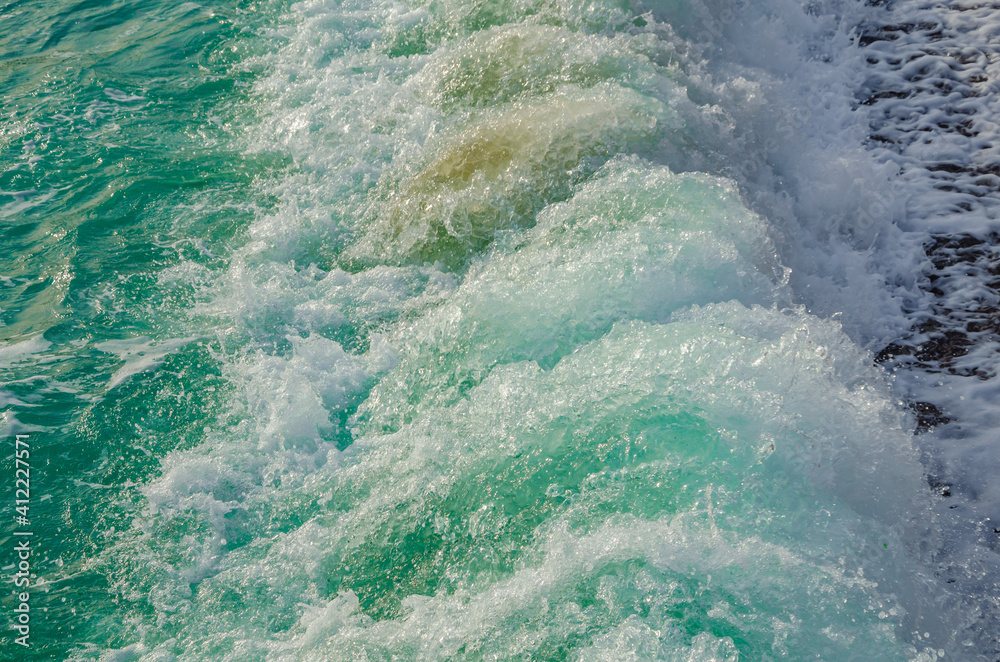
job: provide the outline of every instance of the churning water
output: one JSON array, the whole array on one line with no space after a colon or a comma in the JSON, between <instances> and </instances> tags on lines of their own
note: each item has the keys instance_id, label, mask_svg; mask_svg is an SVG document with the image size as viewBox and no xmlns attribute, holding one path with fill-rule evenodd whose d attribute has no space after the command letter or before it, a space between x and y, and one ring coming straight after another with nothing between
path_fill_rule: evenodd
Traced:
<instances>
[{"instance_id":1,"label":"churning water","mask_svg":"<svg viewBox=\"0 0 1000 662\"><path fill-rule=\"evenodd\" d=\"M889 9L856 1L570 0L327 0L194 3L41 0L0 6L2 130L0 321L7 500L2 559L6 581L14 581L16 531L32 530L30 649L16 644L16 588L4 593L3 659L138 660L993 660L997 654L995 541L977 538L997 500L986 479L959 486L964 467L996 466L1000 452L953 453L939 435L913 436L918 421L904 402L930 377L892 379L872 358L927 310L921 272L931 220L911 203L927 183L870 142L873 106L858 100L873 71L861 30ZM14 434L31 442L30 524L14 524ZM931 485L944 466L955 476L955 509ZM989 210L975 215L976 230L992 226Z\"/></svg>"}]
</instances>

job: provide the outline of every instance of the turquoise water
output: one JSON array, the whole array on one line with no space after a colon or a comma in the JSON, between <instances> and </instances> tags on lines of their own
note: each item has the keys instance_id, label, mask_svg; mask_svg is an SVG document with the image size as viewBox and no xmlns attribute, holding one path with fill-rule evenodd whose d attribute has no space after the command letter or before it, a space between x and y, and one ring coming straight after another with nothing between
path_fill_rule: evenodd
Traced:
<instances>
[{"instance_id":1,"label":"turquoise water","mask_svg":"<svg viewBox=\"0 0 1000 662\"><path fill-rule=\"evenodd\" d=\"M784 236L760 209L750 210L726 132L725 94L714 99L700 48L684 38L702 4L666 3L652 13L618 2L315 2L299 3L7 4L2 11L3 97L0 306L5 434L28 433L32 441L32 648L23 651L3 632L3 659L146 660L535 659L543 660L936 659L954 644L956 622L929 563L937 538L924 471L911 442L912 422L867 352L831 320L801 307ZM16 596L2 595L8 619Z\"/></svg>"}]
</instances>

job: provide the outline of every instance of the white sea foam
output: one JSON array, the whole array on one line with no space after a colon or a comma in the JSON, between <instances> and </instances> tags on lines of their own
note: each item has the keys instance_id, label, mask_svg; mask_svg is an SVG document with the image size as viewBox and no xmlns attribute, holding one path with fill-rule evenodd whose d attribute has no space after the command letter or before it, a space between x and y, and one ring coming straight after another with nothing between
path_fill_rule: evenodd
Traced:
<instances>
[{"instance_id":1,"label":"white sea foam","mask_svg":"<svg viewBox=\"0 0 1000 662\"><path fill-rule=\"evenodd\" d=\"M18 363L29 360L44 352L52 347L52 343L44 339L43 334L38 334L20 342L10 343L5 343L0 346L0 363L3 367L8 368Z\"/></svg>"},{"instance_id":2,"label":"white sea foam","mask_svg":"<svg viewBox=\"0 0 1000 662\"><path fill-rule=\"evenodd\" d=\"M137 374L155 369L162 363L165 357L183 347L199 339L198 335L184 338L179 338L156 342L146 337L106 341L96 344L95 348L103 352L114 354L125 362L112 375L105 387L109 391L121 385Z\"/></svg>"},{"instance_id":3,"label":"white sea foam","mask_svg":"<svg viewBox=\"0 0 1000 662\"><path fill-rule=\"evenodd\" d=\"M863 146L868 118L854 107L855 78L863 66L847 35L869 10L842 3L660 3L640 18L617 5L522 1L491 4L306 1L295 6L276 36L283 46L249 65L268 69L256 88L265 110L247 148L289 153L295 167L265 187L280 203L255 219L225 272L203 281L196 319L216 326L225 373L238 395L199 448L171 453L142 491L149 505L133 536L111 551L144 571L113 578L125 593L147 593L158 616L134 648L108 653L156 659L352 659L570 655L582 659L731 659L740 651L787 657L918 659L967 655L987 582L965 581L966 600L934 573L945 527L935 508L911 434L913 423L866 352L905 330L908 306L919 300L919 240L897 228L907 209L890 167Z\"/></svg>"}]
</instances>

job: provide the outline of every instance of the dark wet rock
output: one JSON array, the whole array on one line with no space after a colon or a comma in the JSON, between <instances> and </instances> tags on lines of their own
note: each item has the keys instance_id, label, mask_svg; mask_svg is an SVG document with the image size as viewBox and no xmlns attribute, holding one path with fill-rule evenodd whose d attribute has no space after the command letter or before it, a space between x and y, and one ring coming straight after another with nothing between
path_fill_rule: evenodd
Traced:
<instances>
[{"instance_id":1,"label":"dark wet rock","mask_svg":"<svg viewBox=\"0 0 1000 662\"><path fill-rule=\"evenodd\" d=\"M928 482L933 492L942 497L949 497L952 495L951 490L951 485L945 482L943 482L933 477L928 477Z\"/></svg>"},{"instance_id":2,"label":"dark wet rock","mask_svg":"<svg viewBox=\"0 0 1000 662\"><path fill-rule=\"evenodd\" d=\"M951 422L951 419L944 414L936 405L926 402L913 402L910 406L917 417L917 433L922 433ZM950 492L943 495L950 496Z\"/></svg>"}]
</instances>

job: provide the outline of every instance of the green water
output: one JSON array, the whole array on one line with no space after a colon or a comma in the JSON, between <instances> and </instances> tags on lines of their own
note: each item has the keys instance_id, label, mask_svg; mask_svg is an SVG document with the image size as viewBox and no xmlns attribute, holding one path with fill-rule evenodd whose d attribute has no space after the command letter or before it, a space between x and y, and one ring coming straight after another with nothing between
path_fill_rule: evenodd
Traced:
<instances>
[{"instance_id":1,"label":"green water","mask_svg":"<svg viewBox=\"0 0 1000 662\"><path fill-rule=\"evenodd\" d=\"M935 621L916 537L932 539L926 487L905 417L876 366L836 325L798 309L768 221L747 209L735 184L694 167L726 139L710 135L719 110L699 101L697 57L668 24L687 7L659 7L661 21L621 3L457 2L422 3L9 4L0 9L3 95L0 306L5 434L31 438L31 648L19 648L9 627L0 642L3 659L144 660L535 659L542 660L935 659L916 635ZM3 511L13 519L13 451ZM2 548L12 550L15 529L7 527ZM10 619L16 596L0 601Z\"/></svg>"},{"instance_id":2,"label":"green water","mask_svg":"<svg viewBox=\"0 0 1000 662\"><path fill-rule=\"evenodd\" d=\"M254 177L281 164L281 159L246 158L233 147L233 119L248 115L234 100L247 90L251 76L235 70L247 47L237 36L255 9L233 5L212 9L152 3L10 3L2 9L3 175L3 286L0 292L3 337L9 346L33 338L47 345L41 362L14 354L5 364L5 394L26 404L14 407L17 422L41 429L34 433L32 527L37 534L33 571L47 583L33 593L32 650L26 657L4 638L5 659L61 659L84 642L125 644L130 634L120 627L119 598L91 560L130 525L134 489L120 487L157 473L157 455L199 441L206 413L217 404L197 385L217 379L218 369L203 351L170 358L191 368L183 387L193 394L181 408L158 397L166 383L151 383L107 393L104 387L118 359L93 347L102 340L171 333L176 310L183 309L191 292L158 289L157 272L184 259L215 266L223 261L206 253L239 237L258 201L249 190ZM203 248L192 244L192 234L203 240ZM7 484L13 507L13 480ZM212 199L210 212L200 211Z\"/></svg>"}]
</instances>

